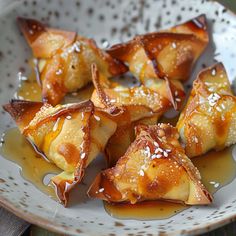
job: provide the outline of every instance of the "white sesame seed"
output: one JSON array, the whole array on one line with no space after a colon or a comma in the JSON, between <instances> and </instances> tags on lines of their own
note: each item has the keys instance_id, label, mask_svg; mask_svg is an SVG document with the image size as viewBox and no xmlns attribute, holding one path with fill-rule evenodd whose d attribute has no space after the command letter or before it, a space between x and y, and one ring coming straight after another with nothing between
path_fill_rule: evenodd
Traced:
<instances>
[{"instance_id":1,"label":"white sesame seed","mask_svg":"<svg viewBox=\"0 0 236 236\"><path fill-rule=\"evenodd\" d=\"M177 46L175 42L172 43L172 48L176 49Z\"/></svg>"},{"instance_id":2,"label":"white sesame seed","mask_svg":"<svg viewBox=\"0 0 236 236\"><path fill-rule=\"evenodd\" d=\"M18 80L21 81L26 81L27 79L27 77L21 75L23 74L20 72L18 72Z\"/></svg>"},{"instance_id":3,"label":"white sesame seed","mask_svg":"<svg viewBox=\"0 0 236 236\"><path fill-rule=\"evenodd\" d=\"M104 48L108 48L109 46L109 42L106 40L105 39L103 43L102 44L103 49Z\"/></svg>"},{"instance_id":4,"label":"white sesame seed","mask_svg":"<svg viewBox=\"0 0 236 236\"><path fill-rule=\"evenodd\" d=\"M154 141L154 145L157 147L159 147L159 144L158 143Z\"/></svg>"},{"instance_id":5,"label":"white sesame seed","mask_svg":"<svg viewBox=\"0 0 236 236\"><path fill-rule=\"evenodd\" d=\"M57 130L59 121L60 121L60 116L56 121L54 125L52 131L53 129L53 133L54 132Z\"/></svg>"},{"instance_id":6,"label":"white sesame seed","mask_svg":"<svg viewBox=\"0 0 236 236\"><path fill-rule=\"evenodd\" d=\"M158 152L164 153L163 152L163 150L161 148L157 148Z\"/></svg>"},{"instance_id":7,"label":"white sesame seed","mask_svg":"<svg viewBox=\"0 0 236 236\"><path fill-rule=\"evenodd\" d=\"M69 120L72 118L69 114L67 117L66 115L66 119Z\"/></svg>"},{"instance_id":8,"label":"white sesame seed","mask_svg":"<svg viewBox=\"0 0 236 236\"><path fill-rule=\"evenodd\" d=\"M209 103L210 106L214 106L216 103L220 98L220 97L217 93L213 93L209 95L207 99L208 99Z\"/></svg>"},{"instance_id":9,"label":"white sesame seed","mask_svg":"<svg viewBox=\"0 0 236 236\"><path fill-rule=\"evenodd\" d=\"M160 154L155 154L151 156L151 159L156 159L157 158L158 159L162 157L162 155Z\"/></svg>"},{"instance_id":10,"label":"white sesame seed","mask_svg":"<svg viewBox=\"0 0 236 236\"><path fill-rule=\"evenodd\" d=\"M216 69L214 68L211 72L212 76L215 76L216 74Z\"/></svg>"},{"instance_id":11,"label":"white sesame seed","mask_svg":"<svg viewBox=\"0 0 236 236\"><path fill-rule=\"evenodd\" d=\"M83 153L81 155L81 159L84 159L86 155L87 154Z\"/></svg>"},{"instance_id":12,"label":"white sesame seed","mask_svg":"<svg viewBox=\"0 0 236 236\"><path fill-rule=\"evenodd\" d=\"M95 115L94 114L94 118L98 121L100 121L100 117Z\"/></svg>"},{"instance_id":13,"label":"white sesame seed","mask_svg":"<svg viewBox=\"0 0 236 236\"><path fill-rule=\"evenodd\" d=\"M104 188L100 188L99 191L100 193L104 191Z\"/></svg>"},{"instance_id":14,"label":"white sesame seed","mask_svg":"<svg viewBox=\"0 0 236 236\"><path fill-rule=\"evenodd\" d=\"M140 177L141 176L144 176L144 171L141 169L139 172Z\"/></svg>"},{"instance_id":15,"label":"white sesame seed","mask_svg":"<svg viewBox=\"0 0 236 236\"><path fill-rule=\"evenodd\" d=\"M168 157L168 154L165 150L163 153L164 157Z\"/></svg>"},{"instance_id":16,"label":"white sesame seed","mask_svg":"<svg viewBox=\"0 0 236 236\"><path fill-rule=\"evenodd\" d=\"M56 71L56 75L58 75L62 74L63 71L60 69Z\"/></svg>"}]
</instances>

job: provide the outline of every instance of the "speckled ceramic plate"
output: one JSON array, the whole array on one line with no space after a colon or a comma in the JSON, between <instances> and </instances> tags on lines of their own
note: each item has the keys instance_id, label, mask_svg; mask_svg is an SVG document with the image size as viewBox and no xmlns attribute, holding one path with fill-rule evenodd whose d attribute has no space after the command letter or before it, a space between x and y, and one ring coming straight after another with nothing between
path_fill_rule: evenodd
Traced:
<instances>
[{"instance_id":1,"label":"speckled ceramic plate","mask_svg":"<svg viewBox=\"0 0 236 236\"><path fill-rule=\"evenodd\" d=\"M18 1L0 1L5 6L0 8L0 103L4 104L12 97L18 84L17 73L20 68L25 68L25 74L29 73L29 67L24 61L31 56L31 52L23 38L20 34L16 24L16 16L33 17L48 23L52 26L77 31L82 35L94 38L101 47L106 39L111 43L121 42L137 34L154 31L161 28L166 28L196 16L202 13L206 13L208 18L212 37L210 46L194 70L193 78L203 65L212 65L216 60L224 62L231 82L236 78L236 46L236 16L219 4L211 1L181 0L83 0L42 0L38 1L28 0ZM51 230L72 235L108 235L112 236L119 235L188 235L200 233L213 229L234 220L236 216L236 179L232 182L218 191L214 194L215 200L213 205L206 207L192 207L168 219L151 221L119 220L111 217L105 212L101 201L84 199L79 199L69 208L65 208L40 191L33 185L22 178L18 166L0 156L0 204L28 221ZM10 126L15 126L8 115L1 110L0 127L1 134Z\"/></svg>"}]
</instances>

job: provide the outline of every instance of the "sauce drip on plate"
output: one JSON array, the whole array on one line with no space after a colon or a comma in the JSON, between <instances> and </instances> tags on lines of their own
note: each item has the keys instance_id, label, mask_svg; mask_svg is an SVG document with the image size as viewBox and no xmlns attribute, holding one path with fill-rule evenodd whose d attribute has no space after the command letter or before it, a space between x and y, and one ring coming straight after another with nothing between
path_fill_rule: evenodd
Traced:
<instances>
[{"instance_id":1,"label":"sauce drip on plate","mask_svg":"<svg viewBox=\"0 0 236 236\"><path fill-rule=\"evenodd\" d=\"M61 170L51 163L46 161L36 153L30 143L22 136L17 128L12 128L5 132L2 145L0 149L0 154L7 159L12 161L19 165L22 176L33 184L40 190L56 200L56 196L54 190L49 183L50 175L55 175L61 172ZM210 192L214 193L220 188L228 184L235 178L236 172L236 164L232 156L232 148L226 148L225 150L217 152L212 151L202 156L194 158L192 160L194 164L199 170L201 174L203 183ZM182 211L189 207L182 204L160 201L151 201L147 202L142 202L135 205L125 204L116 204L104 203L104 206L107 213L114 217L122 219L137 219L142 220L163 219L168 218ZM40 89L35 78L31 78L26 81L22 81L17 94L20 98L24 99L37 101L41 100ZM93 86L88 86L78 93L70 96L69 100L74 102L75 100L80 101L89 98L93 90ZM162 118L161 122L167 122L175 125L178 118L174 117L175 118Z\"/></svg>"},{"instance_id":2,"label":"sauce drip on plate","mask_svg":"<svg viewBox=\"0 0 236 236\"><path fill-rule=\"evenodd\" d=\"M35 73L33 73L27 78L23 76L22 75L20 71L18 74L19 80L19 84L18 89L15 95L16 98L25 100L34 101L42 101L41 90L39 83L37 82ZM94 89L94 87L92 84L88 84L87 86L77 91L78 92L68 93L68 94L61 103L63 104L70 103L81 102L85 100L89 100L90 99Z\"/></svg>"},{"instance_id":3,"label":"sauce drip on plate","mask_svg":"<svg viewBox=\"0 0 236 236\"><path fill-rule=\"evenodd\" d=\"M0 154L7 159L16 163L20 168L21 175L27 180L33 184L40 190L48 195L54 199L57 199L55 193L54 188L50 184L50 176L58 174L62 171L53 164L47 161L37 154L31 145L20 132L17 128L13 128L5 131L3 142L0 150Z\"/></svg>"}]
</instances>

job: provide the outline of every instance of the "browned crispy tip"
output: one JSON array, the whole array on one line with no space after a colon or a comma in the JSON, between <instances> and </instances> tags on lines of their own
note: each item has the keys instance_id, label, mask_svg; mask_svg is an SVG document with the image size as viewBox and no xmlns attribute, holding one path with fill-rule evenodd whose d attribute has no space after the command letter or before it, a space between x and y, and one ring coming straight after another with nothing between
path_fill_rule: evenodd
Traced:
<instances>
[{"instance_id":1,"label":"browned crispy tip","mask_svg":"<svg viewBox=\"0 0 236 236\"><path fill-rule=\"evenodd\" d=\"M75 184L79 184L84 176L84 166L80 169L81 171L81 173L75 173L76 175L74 179L69 181L66 179L64 179L57 175L52 177L51 181L54 186L56 194L61 203L66 207L68 206L69 198L71 190L77 185Z\"/></svg>"},{"instance_id":2,"label":"browned crispy tip","mask_svg":"<svg viewBox=\"0 0 236 236\"><path fill-rule=\"evenodd\" d=\"M99 56L105 60L108 64L108 68L109 72L112 76L120 75L125 73L129 70L127 66L121 61L115 58L114 58L110 55L104 51L99 48L96 43L93 39L88 39L87 41L92 48L97 52Z\"/></svg>"},{"instance_id":3,"label":"browned crispy tip","mask_svg":"<svg viewBox=\"0 0 236 236\"><path fill-rule=\"evenodd\" d=\"M102 83L100 77L100 73L99 73L97 65L94 62L91 66L92 76L92 81L96 91L98 95L98 97L100 101L101 102L108 113L113 115L117 115L121 113L123 113L123 111L122 107L118 107L113 105L110 101L111 100L110 98L105 92L101 83Z\"/></svg>"},{"instance_id":4,"label":"browned crispy tip","mask_svg":"<svg viewBox=\"0 0 236 236\"><path fill-rule=\"evenodd\" d=\"M103 172L99 173L96 177L92 184L89 188L87 192L87 195L91 198L98 198L105 201L111 202L115 201L119 201L121 198L122 197L121 194L114 185L109 177L109 175L110 169L108 169Z\"/></svg>"},{"instance_id":5,"label":"browned crispy tip","mask_svg":"<svg viewBox=\"0 0 236 236\"><path fill-rule=\"evenodd\" d=\"M20 100L12 99L9 104L7 104L3 105L3 109L9 113L15 121L19 127L21 129L28 125L35 115L40 109L43 105L43 103L41 102L34 102L30 101Z\"/></svg>"},{"instance_id":6,"label":"browned crispy tip","mask_svg":"<svg viewBox=\"0 0 236 236\"><path fill-rule=\"evenodd\" d=\"M29 45L30 45L44 32L46 32L46 27L40 22L34 19L19 17L17 17L17 21L20 28Z\"/></svg>"},{"instance_id":7,"label":"browned crispy tip","mask_svg":"<svg viewBox=\"0 0 236 236\"><path fill-rule=\"evenodd\" d=\"M104 200L108 201L108 198L104 195L103 191L98 191L101 187L100 188L100 183L103 182L102 179L102 173L99 173L95 178L92 184L89 188L87 192L87 194L90 198L94 198L98 196L100 197L98 198Z\"/></svg>"},{"instance_id":8,"label":"browned crispy tip","mask_svg":"<svg viewBox=\"0 0 236 236\"><path fill-rule=\"evenodd\" d=\"M36 20L27 18L17 17L18 22L19 26L26 39L28 43L32 49L33 53L36 58L49 58L59 49L61 49L71 44L75 41L76 36L76 32L65 31L57 29L49 28L48 28L42 23Z\"/></svg>"},{"instance_id":9,"label":"browned crispy tip","mask_svg":"<svg viewBox=\"0 0 236 236\"><path fill-rule=\"evenodd\" d=\"M116 44L111 46L111 47L106 50L107 54L108 53L114 58L118 59L122 61L126 61L128 56L129 55L131 54L134 49L133 49L136 44L136 40L134 39L129 41L128 42Z\"/></svg>"},{"instance_id":10,"label":"browned crispy tip","mask_svg":"<svg viewBox=\"0 0 236 236\"><path fill-rule=\"evenodd\" d=\"M191 20L188 21L184 24L182 25L186 25L192 32L194 34L198 37L205 41L208 41L209 39L208 28L206 16L205 14L202 14L196 17Z\"/></svg>"},{"instance_id":11,"label":"browned crispy tip","mask_svg":"<svg viewBox=\"0 0 236 236\"><path fill-rule=\"evenodd\" d=\"M198 77L196 78L201 79L207 78L205 77L207 76L208 79L210 77L206 75L211 75L209 76L213 78L214 78L214 74L213 76L212 71L216 71L214 72L217 76L217 73L222 72L223 72L224 75L227 76L226 70L222 62L219 62L215 64L210 67L208 67L205 69L199 72ZM196 81L195 79L194 83Z\"/></svg>"}]
</instances>

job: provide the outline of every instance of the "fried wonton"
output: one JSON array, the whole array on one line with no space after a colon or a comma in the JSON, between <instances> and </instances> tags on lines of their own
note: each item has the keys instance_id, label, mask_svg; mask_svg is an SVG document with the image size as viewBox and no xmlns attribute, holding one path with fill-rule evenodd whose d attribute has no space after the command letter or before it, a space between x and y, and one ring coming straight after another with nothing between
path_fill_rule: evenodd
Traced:
<instances>
[{"instance_id":1,"label":"fried wonton","mask_svg":"<svg viewBox=\"0 0 236 236\"><path fill-rule=\"evenodd\" d=\"M106 148L106 151L110 166L114 165L118 158L124 154L130 144L134 139L134 126L138 124L156 124L159 117L166 111L172 107L172 102L170 99L170 85L172 89L178 97L177 102L177 108L179 108L182 104L185 94L182 86L175 85L164 80L150 80L150 85L151 89L143 85L130 88L108 80L103 74L98 71L97 67L94 63L92 66L92 71L93 81L95 89L91 99L96 106L106 110L109 113L113 114L113 119L118 125L117 131L115 133L110 139Z\"/></svg>"},{"instance_id":2,"label":"fried wonton","mask_svg":"<svg viewBox=\"0 0 236 236\"><path fill-rule=\"evenodd\" d=\"M119 125L118 121L118 126L116 131L111 137L108 141L108 142L105 149L108 165L110 167L114 166L120 157L124 155L130 144L134 141L135 137L135 126L144 124L149 125L156 125L160 115L159 116L158 114L151 117L146 118L138 120L138 121L128 123L124 125Z\"/></svg>"},{"instance_id":3,"label":"fried wonton","mask_svg":"<svg viewBox=\"0 0 236 236\"><path fill-rule=\"evenodd\" d=\"M119 84L115 82L108 80L106 76L98 71L96 64L92 64L92 78L95 89L92 95L91 99L95 106L112 111L113 113L116 111L121 110L125 111L126 119L123 119L124 123L128 120L132 121L136 121L143 118L152 116L154 113L161 114L166 111L172 107L172 102L169 98L170 90L170 85L172 90L174 89L176 94L178 94L178 100L177 107L181 106L183 99L185 95L183 88L180 84L171 84L163 80L150 80L150 85L151 89L143 85L139 86L131 87L126 87Z\"/></svg>"},{"instance_id":4,"label":"fried wonton","mask_svg":"<svg viewBox=\"0 0 236 236\"><path fill-rule=\"evenodd\" d=\"M177 126L182 141L185 145L186 154L190 157L201 155L212 149L219 150L236 143L236 99L231 90L230 85L224 66L220 63L215 65L200 72L197 79L194 81L192 90L189 99L185 108L181 114Z\"/></svg>"},{"instance_id":5,"label":"fried wonton","mask_svg":"<svg viewBox=\"0 0 236 236\"><path fill-rule=\"evenodd\" d=\"M185 154L184 150L178 141L179 135L176 129L169 124L160 124L151 126L141 125L136 127L136 139L130 146L124 156L122 156L114 167L103 171L98 175L88 191L89 196L111 202L127 202L134 204L137 202L148 200L166 200L178 202L182 202L189 205L209 204L212 202L212 198L201 182L200 173Z\"/></svg>"},{"instance_id":6,"label":"fried wonton","mask_svg":"<svg viewBox=\"0 0 236 236\"><path fill-rule=\"evenodd\" d=\"M86 168L89 164L97 155L101 151L103 151L108 140L115 131L117 125L109 118L107 113L103 112L98 109L95 109L93 103L89 101L78 103L63 105L57 105L55 108L48 104L43 104L38 102L34 102L17 100L13 100L12 102L4 106L4 108L15 120L22 134L32 143L36 150L46 157L50 161L54 163L64 171L62 173L51 178L52 182L55 186L57 194L62 203L67 204L70 190L78 183L82 180Z\"/></svg>"},{"instance_id":7,"label":"fried wonton","mask_svg":"<svg viewBox=\"0 0 236 236\"><path fill-rule=\"evenodd\" d=\"M32 50L34 57L38 59L38 64L37 68L39 72L39 81L41 81L43 99L48 103L55 105L59 103L68 92L76 91L91 82L91 64L96 63L100 71L109 77L120 74L127 71L127 69L125 65L117 60L112 58L111 56L97 47L95 41L80 36L73 32L65 31L57 29L49 28L37 21L32 19L18 18L19 26Z\"/></svg>"},{"instance_id":8,"label":"fried wonton","mask_svg":"<svg viewBox=\"0 0 236 236\"><path fill-rule=\"evenodd\" d=\"M203 52L209 42L206 19L205 15L201 15L189 21L164 31L151 33L143 35L137 36L132 40L125 43L118 44L113 46L109 49L107 51L111 56L120 60L128 64L131 72L140 79L142 83L146 84L148 78L170 79L179 80L186 80L190 77L191 70L195 62Z\"/></svg>"}]
</instances>

